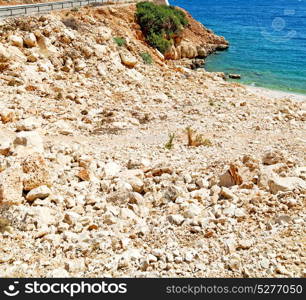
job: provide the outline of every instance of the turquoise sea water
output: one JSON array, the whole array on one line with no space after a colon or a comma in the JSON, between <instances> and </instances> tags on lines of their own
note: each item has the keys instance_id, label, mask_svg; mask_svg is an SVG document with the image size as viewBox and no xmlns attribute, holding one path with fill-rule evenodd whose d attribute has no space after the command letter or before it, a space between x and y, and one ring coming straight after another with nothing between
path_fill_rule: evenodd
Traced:
<instances>
[{"instance_id":1,"label":"turquoise sea water","mask_svg":"<svg viewBox=\"0 0 306 300\"><path fill-rule=\"evenodd\" d=\"M230 48L224 52L220 52L207 58L205 68L210 71L222 71L228 73L236 73L241 74L243 83L275 89L301 93L306 93L306 0L170 0L170 4L185 8L199 21L216 33L225 37L230 43Z\"/></svg>"}]
</instances>

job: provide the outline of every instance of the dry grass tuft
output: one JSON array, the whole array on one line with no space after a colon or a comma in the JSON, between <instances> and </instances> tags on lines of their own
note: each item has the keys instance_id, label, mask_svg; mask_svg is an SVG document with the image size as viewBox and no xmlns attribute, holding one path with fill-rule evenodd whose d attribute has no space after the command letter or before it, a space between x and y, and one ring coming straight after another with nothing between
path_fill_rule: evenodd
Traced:
<instances>
[{"instance_id":1,"label":"dry grass tuft","mask_svg":"<svg viewBox=\"0 0 306 300\"><path fill-rule=\"evenodd\" d=\"M199 134L193 129L189 126L186 129L187 136L188 140L188 146L193 147L204 146L208 147L212 146L212 142L201 134Z\"/></svg>"}]
</instances>

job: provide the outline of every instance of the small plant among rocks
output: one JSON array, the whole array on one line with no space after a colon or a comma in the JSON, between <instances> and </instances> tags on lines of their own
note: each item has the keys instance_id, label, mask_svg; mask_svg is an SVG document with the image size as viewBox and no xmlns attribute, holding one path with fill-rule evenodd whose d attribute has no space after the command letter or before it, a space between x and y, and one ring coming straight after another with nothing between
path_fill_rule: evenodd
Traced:
<instances>
[{"instance_id":1,"label":"small plant among rocks","mask_svg":"<svg viewBox=\"0 0 306 300\"><path fill-rule=\"evenodd\" d=\"M171 134L169 134L169 138L166 144L165 143L165 148L169 150L170 150L172 149L174 145L173 140L174 142L175 134L173 133Z\"/></svg>"},{"instance_id":2,"label":"small plant among rocks","mask_svg":"<svg viewBox=\"0 0 306 300\"><path fill-rule=\"evenodd\" d=\"M126 40L122 37L115 37L113 38L114 42L118 45L117 46L121 47L126 45Z\"/></svg>"},{"instance_id":3,"label":"small plant among rocks","mask_svg":"<svg viewBox=\"0 0 306 300\"><path fill-rule=\"evenodd\" d=\"M153 62L152 56L148 53L147 52L144 52L140 53L140 55L143 60L145 64L152 64Z\"/></svg>"},{"instance_id":4,"label":"small plant among rocks","mask_svg":"<svg viewBox=\"0 0 306 300\"><path fill-rule=\"evenodd\" d=\"M187 136L188 140L188 146L193 147L204 146L208 147L212 146L212 142L201 134L199 134L193 129L189 126L186 129Z\"/></svg>"}]
</instances>

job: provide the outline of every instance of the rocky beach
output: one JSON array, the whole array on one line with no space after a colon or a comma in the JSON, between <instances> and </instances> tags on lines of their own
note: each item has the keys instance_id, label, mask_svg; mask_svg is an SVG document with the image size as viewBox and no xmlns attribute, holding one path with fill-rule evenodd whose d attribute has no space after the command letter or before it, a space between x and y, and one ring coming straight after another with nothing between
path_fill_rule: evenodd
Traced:
<instances>
[{"instance_id":1,"label":"rocky beach","mask_svg":"<svg viewBox=\"0 0 306 300\"><path fill-rule=\"evenodd\" d=\"M45 15L0 20L0 188L0 277L306 277L305 242L306 161L306 106L305 97L246 86L226 81L224 74L208 72L201 68L191 70L194 59L205 58L212 52L228 48L228 43L188 15L189 24L181 37L165 56L148 45L135 19L135 4L122 7L91 7L53 12ZM144 58L144 53L151 56L154 63L148 64Z\"/></svg>"}]
</instances>

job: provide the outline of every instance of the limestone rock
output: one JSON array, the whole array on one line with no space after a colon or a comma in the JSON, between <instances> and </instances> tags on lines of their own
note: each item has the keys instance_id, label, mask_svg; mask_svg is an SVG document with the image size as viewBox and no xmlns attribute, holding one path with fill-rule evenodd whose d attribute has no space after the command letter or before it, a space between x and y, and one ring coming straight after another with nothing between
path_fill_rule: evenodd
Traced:
<instances>
[{"instance_id":1,"label":"limestone rock","mask_svg":"<svg viewBox=\"0 0 306 300\"><path fill-rule=\"evenodd\" d=\"M21 48L23 47L23 41L22 37L15 35L11 35L10 37L9 35L9 40L12 45Z\"/></svg>"},{"instance_id":2,"label":"limestone rock","mask_svg":"<svg viewBox=\"0 0 306 300\"><path fill-rule=\"evenodd\" d=\"M94 51L95 55L99 58L101 58L105 57L105 54L106 56L108 49L107 51L107 47L106 45L102 45L98 44L94 46Z\"/></svg>"},{"instance_id":3,"label":"limestone rock","mask_svg":"<svg viewBox=\"0 0 306 300\"><path fill-rule=\"evenodd\" d=\"M198 52L196 47L194 44L186 42L182 42L178 47L176 47L177 54L175 59L187 58L191 59L196 57L198 56ZM175 58L175 55L174 56Z\"/></svg>"},{"instance_id":4,"label":"limestone rock","mask_svg":"<svg viewBox=\"0 0 306 300\"><path fill-rule=\"evenodd\" d=\"M168 218L168 219L170 222L171 223L176 225L180 225L184 222L185 218L181 215L170 215Z\"/></svg>"},{"instance_id":5,"label":"limestone rock","mask_svg":"<svg viewBox=\"0 0 306 300\"><path fill-rule=\"evenodd\" d=\"M282 192L291 191L295 189L299 189L305 191L306 191L306 183L303 179L296 177L279 177L279 176L275 174L269 181L268 183L271 193L276 194L279 192Z\"/></svg>"},{"instance_id":6,"label":"limestone rock","mask_svg":"<svg viewBox=\"0 0 306 300\"><path fill-rule=\"evenodd\" d=\"M193 218L199 215L202 211L202 210L198 205L191 203L193 204L191 204L185 209L184 213L184 217L189 218Z\"/></svg>"},{"instance_id":7,"label":"limestone rock","mask_svg":"<svg viewBox=\"0 0 306 300\"><path fill-rule=\"evenodd\" d=\"M11 60L11 55L7 48L2 44L0 44L0 62L7 62Z\"/></svg>"},{"instance_id":8,"label":"limestone rock","mask_svg":"<svg viewBox=\"0 0 306 300\"><path fill-rule=\"evenodd\" d=\"M224 187L221 188L221 194L220 192L221 196L222 196L226 199L233 199L237 198L233 192L228 188Z\"/></svg>"},{"instance_id":9,"label":"limestone rock","mask_svg":"<svg viewBox=\"0 0 306 300\"><path fill-rule=\"evenodd\" d=\"M238 171L238 167L232 164L231 164L228 170L224 173L219 177L219 181L218 185L220 186L229 187L242 184L243 181Z\"/></svg>"},{"instance_id":10,"label":"limestone rock","mask_svg":"<svg viewBox=\"0 0 306 300\"><path fill-rule=\"evenodd\" d=\"M36 46L36 41L37 43L36 36L32 33L27 34L24 38L24 43L27 47L31 48Z\"/></svg>"},{"instance_id":11,"label":"limestone rock","mask_svg":"<svg viewBox=\"0 0 306 300\"><path fill-rule=\"evenodd\" d=\"M89 181L91 180L91 176L90 172L87 168L83 168L78 172L77 177L78 177L82 180L85 181Z\"/></svg>"},{"instance_id":12,"label":"limestone rock","mask_svg":"<svg viewBox=\"0 0 306 300\"><path fill-rule=\"evenodd\" d=\"M143 182L143 172L140 170L128 170L120 173L120 177L130 185L132 185L131 186L135 192L141 193L143 190L144 183Z\"/></svg>"},{"instance_id":13,"label":"limestone rock","mask_svg":"<svg viewBox=\"0 0 306 300\"><path fill-rule=\"evenodd\" d=\"M97 65L97 69L100 76L105 76L107 75L107 71L104 65L105 64L101 64L101 63Z\"/></svg>"},{"instance_id":14,"label":"limestone rock","mask_svg":"<svg viewBox=\"0 0 306 300\"><path fill-rule=\"evenodd\" d=\"M227 207L223 209L223 214L226 216L233 217L235 215L236 207L237 209L236 205L233 204L233 203L229 203L231 204Z\"/></svg>"},{"instance_id":15,"label":"limestone rock","mask_svg":"<svg viewBox=\"0 0 306 300\"><path fill-rule=\"evenodd\" d=\"M197 47L198 57L201 58L206 58L208 55L208 51L203 47L199 46Z\"/></svg>"},{"instance_id":16,"label":"limestone rock","mask_svg":"<svg viewBox=\"0 0 306 300\"><path fill-rule=\"evenodd\" d=\"M30 155L29 155L23 160L21 164L23 171L25 174L24 181L23 179L24 190L29 191L37 187L44 185L51 186L51 182L50 173L49 169L45 160L39 153L34 153Z\"/></svg>"},{"instance_id":17,"label":"limestone rock","mask_svg":"<svg viewBox=\"0 0 306 300\"><path fill-rule=\"evenodd\" d=\"M106 177L114 177L118 175L119 175L119 174L121 170L121 166L114 162L111 162L107 163L104 167L104 172Z\"/></svg>"},{"instance_id":18,"label":"limestone rock","mask_svg":"<svg viewBox=\"0 0 306 300\"><path fill-rule=\"evenodd\" d=\"M84 61L80 59L79 59L75 61L75 69L76 71L80 71L84 70L87 66L85 62L86 61Z\"/></svg>"},{"instance_id":19,"label":"limestone rock","mask_svg":"<svg viewBox=\"0 0 306 300\"><path fill-rule=\"evenodd\" d=\"M9 46L8 49L7 49L10 54L10 60L12 60L16 63L25 63L27 60L26 56L23 53L18 47L14 46Z\"/></svg>"},{"instance_id":20,"label":"limestone rock","mask_svg":"<svg viewBox=\"0 0 306 300\"><path fill-rule=\"evenodd\" d=\"M20 204L22 200L23 182L23 178L22 169L18 165L8 168L2 172L0 172L0 203L5 204Z\"/></svg>"},{"instance_id":21,"label":"limestone rock","mask_svg":"<svg viewBox=\"0 0 306 300\"><path fill-rule=\"evenodd\" d=\"M96 41L102 43L108 41L112 39L112 33L110 28L105 26L100 26L97 28L98 34L98 41Z\"/></svg>"},{"instance_id":22,"label":"limestone rock","mask_svg":"<svg viewBox=\"0 0 306 300\"><path fill-rule=\"evenodd\" d=\"M281 151L275 150L269 150L265 152L262 159L262 163L266 165L271 165L279 163L284 162L284 155Z\"/></svg>"},{"instance_id":23,"label":"limestone rock","mask_svg":"<svg viewBox=\"0 0 306 300\"><path fill-rule=\"evenodd\" d=\"M29 207L24 211L23 222L26 224L34 224L35 222L35 227L38 228L45 228L55 224L59 221L60 217L56 210L48 207L42 206L36 206L38 207L31 206L33 207Z\"/></svg>"},{"instance_id":24,"label":"limestone rock","mask_svg":"<svg viewBox=\"0 0 306 300\"><path fill-rule=\"evenodd\" d=\"M237 248L240 249L247 249L251 248L253 244L252 240L247 239L243 239L239 241L238 244Z\"/></svg>"},{"instance_id":25,"label":"limestone rock","mask_svg":"<svg viewBox=\"0 0 306 300\"><path fill-rule=\"evenodd\" d=\"M135 67L138 62L137 58L133 56L133 55L126 51L121 51L120 54L120 56L122 64L130 68L131 68Z\"/></svg>"},{"instance_id":26,"label":"limestone rock","mask_svg":"<svg viewBox=\"0 0 306 300\"><path fill-rule=\"evenodd\" d=\"M51 194L51 190L46 186L40 186L36 188L31 190L27 195L26 198L27 200L32 202L33 201L39 198L39 199L43 199L47 197Z\"/></svg>"},{"instance_id":27,"label":"limestone rock","mask_svg":"<svg viewBox=\"0 0 306 300\"><path fill-rule=\"evenodd\" d=\"M261 188L265 188L263 189L269 190L269 181L274 178L277 174L275 171L283 166L282 164L274 164L276 165L265 166L261 166L259 170L258 185Z\"/></svg>"},{"instance_id":28,"label":"limestone rock","mask_svg":"<svg viewBox=\"0 0 306 300\"><path fill-rule=\"evenodd\" d=\"M37 62L39 59L40 55L37 53L34 52L30 53L27 57L27 61L30 62Z\"/></svg>"}]
</instances>

